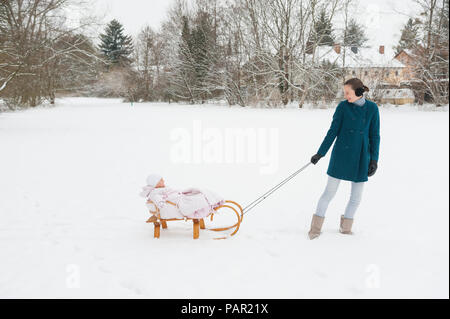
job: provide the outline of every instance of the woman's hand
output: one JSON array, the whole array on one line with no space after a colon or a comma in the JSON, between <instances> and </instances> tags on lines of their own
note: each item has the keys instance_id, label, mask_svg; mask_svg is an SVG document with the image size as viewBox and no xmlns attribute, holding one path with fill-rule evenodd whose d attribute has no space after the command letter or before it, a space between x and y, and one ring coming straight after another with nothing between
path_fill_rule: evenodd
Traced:
<instances>
[{"instance_id":1,"label":"woman's hand","mask_svg":"<svg viewBox=\"0 0 450 319\"><path fill-rule=\"evenodd\" d=\"M314 155L311 159L311 164L312 162L315 166L317 163L323 156L319 154Z\"/></svg>"},{"instance_id":2,"label":"woman's hand","mask_svg":"<svg viewBox=\"0 0 450 319\"><path fill-rule=\"evenodd\" d=\"M371 160L369 166L368 175L369 177L374 175L377 169L377 161L373 160Z\"/></svg>"}]
</instances>

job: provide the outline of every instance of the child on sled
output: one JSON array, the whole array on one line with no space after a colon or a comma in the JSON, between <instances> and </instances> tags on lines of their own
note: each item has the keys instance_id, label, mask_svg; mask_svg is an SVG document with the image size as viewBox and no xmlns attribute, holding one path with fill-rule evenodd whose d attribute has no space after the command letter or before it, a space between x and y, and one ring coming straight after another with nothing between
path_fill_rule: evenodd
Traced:
<instances>
[{"instance_id":1,"label":"child on sled","mask_svg":"<svg viewBox=\"0 0 450 319\"><path fill-rule=\"evenodd\" d=\"M141 196L147 198L147 206L152 213L158 218L163 219L182 219L186 218L197 219L202 219L213 213L215 208L224 204L225 200L216 194L206 189L190 188L183 190L178 190L166 187L164 179L159 174L152 174L147 177L147 184L141 192Z\"/></svg>"}]
</instances>

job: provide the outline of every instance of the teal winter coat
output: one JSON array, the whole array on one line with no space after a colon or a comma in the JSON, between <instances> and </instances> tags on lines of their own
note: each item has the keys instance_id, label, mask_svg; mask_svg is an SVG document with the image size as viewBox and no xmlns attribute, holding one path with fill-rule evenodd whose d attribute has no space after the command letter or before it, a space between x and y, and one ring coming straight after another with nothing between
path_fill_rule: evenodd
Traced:
<instances>
[{"instance_id":1,"label":"teal winter coat","mask_svg":"<svg viewBox=\"0 0 450 319\"><path fill-rule=\"evenodd\" d=\"M378 106L375 102L367 100L363 106L359 106L346 100L341 101L336 108L331 125L317 153L323 156L325 156L336 137L336 141L331 154L327 174L336 178L356 182L363 182L368 181L368 169L370 160L374 160L378 162L380 138L380 119Z\"/></svg>"}]
</instances>

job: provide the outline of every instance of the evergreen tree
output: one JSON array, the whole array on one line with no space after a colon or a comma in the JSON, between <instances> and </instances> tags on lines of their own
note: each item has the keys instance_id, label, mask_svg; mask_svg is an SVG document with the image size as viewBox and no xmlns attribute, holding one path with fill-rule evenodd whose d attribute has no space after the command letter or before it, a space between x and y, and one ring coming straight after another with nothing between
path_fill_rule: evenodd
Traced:
<instances>
[{"instance_id":1,"label":"evergreen tree","mask_svg":"<svg viewBox=\"0 0 450 319\"><path fill-rule=\"evenodd\" d=\"M208 72L210 63L211 62L208 58L208 52L210 48L210 37L212 29L211 25L209 24L208 17L206 13L201 13L199 17L198 23L196 27L192 32L191 36L192 42L192 50L193 58L195 62L195 68L197 80L200 84L203 82Z\"/></svg>"},{"instance_id":2,"label":"evergreen tree","mask_svg":"<svg viewBox=\"0 0 450 319\"><path fill-rule=\"evenodd\" d=\"M327 16L326 12L324 9L320 12L318 20L314 24L314 28L311 40L318 45L327 45L332 46L334 43L334 39L332 27L332 23Z\"/></svg>"},{"instance_id":3,"label":"evergreen tree","mask_svg":"<svg viewBox=\"0 0 450 319\"><path fill-rule=\"evenodd\" d=\"M320 96L326 101L331 101L336 98L336 96L340 88L339 82L335 80L341 76L341 69L336 62L331 62L328 60L324 60L326 61L322 61L318 70L321 74L321 81L315 89L315 93Z\"/></svg>"},{"instance_id":4,"label":"evergreen tree","mask_svg":"<svg viewBox=\"0 0 450 319\"><path fill-rule=\"evenodd\" d=\"M205 12L199 12L194 22L194 27L190 29L190 21L188 17L182 16L182 28L181 39L179 47L179 64L176 68L177 75L174 79L174 84L177 96L183 99L188 99L192 104L198 100L205 101L210 93L209 91L208 84L211 68L214 63L216 53L213 47L214 41L214 31L211 23L209 14Z\"/></svg>"},{"instance_id":5,"label":"evergreen tree","mask_svg":"<svg viewBox=\"0 0 450 319\"><path fill-rule=\"evenodd\" d=\"M344 37L343 38L343 45L346 47L363 47L364 45L368 40L368 39L365 35L363 27L360 25L352 18L349 23L347 30Z\"/></svg>"},{"instance_id":6,"label":"evergreen tree","mask_svg":"<svg viewBox=\"0 0 450 319\"><path fill-rule=\"evenodd\" d=\"M132 40L131 36L125 35L122 24L118 21L114 19L106 26L105 33L100 35L101 43L99 47L101 51L110 63L111 64L129 64L131 61L130 56L133 51L133 47Z\"/></svg>"},{"instance_id":7,"label":"evergreen tree","mask_svg":"<svg viewBox=\"0 0 450 319\"><path fill-rule=\"evenodd\" d=\"M173 70L172 87L172 94L175 99L188 100L192 103L195 103L196 99L195 90L196 83L195 78L195 66L192 51L192 37L189 22L189 18L186 16L182 16L182 29L181 40L179 45L177 62Z\"/></svg>"},{"instance_id":8,"label":"evergreen tree","mask_svg":"<svg viewBox=\"0 0 450 319\"><path fill-rule=\"evenodd\" d=\"M189 23L189 20L187 16L183 16L182 19L182 25L183 23L182 32L182 41L180 47L181 52L185 54L186 54L191 51L192 47L191 34Z\"/></svg>"},{"instance_id":9,"label":"evergreen tree","mask_svg":"<svg viewBox=\"0 0 450 319\"><path fill-rule=\"evenodd\" d=\"M419 40L419 33L420 21L409 18L407 22L403 28L402 31L401 37L397 46L395 46L396 54L398 54L401 50L413 48L418 42Z\"/></svg>"}]
</instances>

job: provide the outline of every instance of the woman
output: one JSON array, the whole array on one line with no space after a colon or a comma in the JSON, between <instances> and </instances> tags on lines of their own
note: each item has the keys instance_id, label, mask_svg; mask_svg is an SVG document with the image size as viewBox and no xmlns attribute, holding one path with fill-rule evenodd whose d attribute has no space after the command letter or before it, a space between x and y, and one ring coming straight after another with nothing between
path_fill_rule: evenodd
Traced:
<instances>
[{"instance_id":1,"label":"woman","mask_svg":"<svg viewBox=\"0 0 450 319\"><path fill-rule=\"evenodd\" d=\"M364 184L376 172L379 152L380 136L379 132L380 122L379 112L377 104L364 98L364 93L369 91L368 87L363 84L361 80L354 78L344 82L344 92L346 100L341 101L335 111L331 125L316 155L311 158L311 162L315 165L321 158L325 156L336 137L327 172L328 180L325 190L319 200L316 211L313 216L309 236L310 240L316 238L320 235L326 212L329 203L335 195L341 180L351 181L351 194L350 199L346 207L345 214L341 215L340 230L341 234L352 234L351 230L355 213L361 200Z\"/></svg>"}]
</instances>

